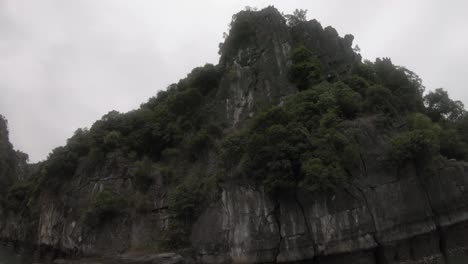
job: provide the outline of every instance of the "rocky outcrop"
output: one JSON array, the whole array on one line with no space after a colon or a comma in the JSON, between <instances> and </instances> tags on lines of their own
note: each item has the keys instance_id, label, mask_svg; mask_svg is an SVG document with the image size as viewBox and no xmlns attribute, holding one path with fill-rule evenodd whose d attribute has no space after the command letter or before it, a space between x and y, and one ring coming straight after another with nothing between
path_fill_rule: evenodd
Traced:
<instances>
[{"instance_id":1,"label":"rocky outcrop","mask_svg":"<svg viewBox=\"0 0 468 264\"><path fill-rule=\"evenodd\" d=\"M376 117L362 117L344 124L360 132L354 137L360 147L360 163L357 169L348 172L354 180L349 186L329 193L312 193L301 190L275 197L268 195L262 188L250 181L230 178L223 183L221 199L201 213L193 226L190 239L193 250L182 255L191 256L201 263L373 263L448 263L451 256L468 249L468 164L451 160L440 161L428 172L410 164L400 170L385 167L381 161L385 142L392 131L378 131ZM51 258L66 256L115 256L113 257L92 259L99 263L190 263L190 258L175 254L157 255L121 255L126 252L150 250L158 251L157 245L169 228L170 220L167 195L171 187L165 180L162 172L154 168L154 182L143 196L135 197L136 187L131 175L133 163L121 153L108 153L106 161L90 172L81 162L73 178L62 185L58 192L42 192L39 199L39 209L26 216L14 211L0 211L0 238L17 241L32 241L52 254ZM222 76L213 104L230 129L237 128L265 106L281 104L284 97L293 94L297 89L288 79L289 53L300 44L315 52L324 68L327 77L332 79L353 67L362 59L352 51L352 36L339 37L337 31L330 27L324 28L315 20L304 22L293 28L288 27L284 18L276 9L270 7L257 12L243 11L237 15L235 23L249 22L249 26L243 34L249 34L249 45L234 45L236 32L232 31L223 46L219 65L222 69ZM104 190L110 190L129 200L126 208L104 223L90 224L86 217L95 197ZM210 154L206 160L190 166L212 171L218 157ZM6 127L0 121L0 143L5 142ZM183 173L190 173L192 167L177 164ZM0 148L1 156L5 148Z\"/></svg>"},{"instance_id":2,"label":"rocky outcrop","mask_svg":"<svg viewBox=\"0 0 468 264\"><path fill-rule=\"evenodd\" d=\"M20 170L19 161L11 143L9 140L9 133L6 119L0 114L0 238L5 238L17 240L24 240L30 233L26 227L30 225L28 219L24 219L15 212L13 213L4 209L8 203L7 192L21 175ZM20 208L14 208L18 211Z\"/></svg>"},{"instance_id":3,"label":"rocky outcrop","mask_svg":"<svg viewBox=\"0 0 468 264\"><path fill-rule=\"evenodd\" d=\"M16 169L16 155L12 145L9 140L9 134L7 126L7 122L5 118L0 115L0 192L4 191L5 188L9 186L14 182Z\"/></svg>"},{"instance_id":4,"label":"rocky outcrop","mask_svg":"<svg viewBox=\"0 0 468 264\"><path fill-rule=\"evenodd\" d=\"M323 28L316 20L302 23L298 26L291 29L286 25L286 21L279 11L273 7L269 7L257 12L249 11L242 11L236 15L230 33L221 49L220 66L224 67L224 74L221 81L217 96L221 102L228 123L232 126L236 126L252 116L259 110L263 109L269 105L278 105L284 97L292 94L297 91L297 87L288 81L288 73L289 57L292 50L302 45L314 51L324 67L325 74L331 78L337 76L342 72L349 69L361 60L360 56L353 52L352 47L353 35L348 35L342 39L332 27ZM242 29L248 32L251 36L247 45L234 45L236 35L243 34L238 32L236 26L248 21L249 29Z\"/></svg>"},{"instance_id":5,"label":"rocky outcrop","mask_svg":"<svg viewBox=\"0 0 468 264\"><path fill-rule=\"evenodd\" d=\"M272 262L285 263L313 260L317 263L366 263L445 263L444 260L468 249L465 237L468 218L467 211L468 164L455 161L443 161L436 167L437 173L427 175L419 171L413 166L409 166L399 171L384 168L378 159L382 156L384 139L372 124L372 120L356 120L352 125L361 127L361 134L357 139L362 147L361 156L362 163L360 169L353 172L356 179L350 187L331 193L311 194L303 191L278 197L267 197L264 191L244 183L231 182L225 186L222 201L199 218L193 229L192 242L196 248L200 258L205 263L268 263ZM213 231L205 232L208 228Z\"/></svg>"},{"instance_id":6,"label":"rocky outcrop","mask_svg":"<svg viewBox=\"0 0 468 264\"><path fill-rule=\"evenodd\" d=\"M118 215L104 224L98 223L90 224L87 218L87 212L92 206L93 199L103 190L111 190L115 193L119 193L121 197L133 197L134 190L129 172L130 164L123 159L119 159L120 164L116 166L115 162L109 162L100 172L93 175L82 175L66 186L68 191L58 197L53 194L42 197L38 228L38 240L39 244L59 249L65 253L86 255L84 256L110 255L122 253L132 247L139 247L138 241L145 242L158 235L157 230L164 227L164 222L159 221L160 213L153 209L148 212L140 213L130 207L122 208ZM156 208L161 201L157 195L164 195L164 192L156 192L157 188L162 186L156 185L151 189L155 194L150 201L151 208ZM132 206L133 200L127 198L128 206Z\"/></svg>"}]
</instances>

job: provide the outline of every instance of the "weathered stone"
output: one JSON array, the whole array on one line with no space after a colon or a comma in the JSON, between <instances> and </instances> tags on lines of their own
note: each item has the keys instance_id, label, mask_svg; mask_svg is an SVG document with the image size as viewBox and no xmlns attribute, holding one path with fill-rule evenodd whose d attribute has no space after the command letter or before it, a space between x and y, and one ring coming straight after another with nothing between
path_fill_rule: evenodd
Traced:
<instances>
[{"instance_id":1,"label":"weathered stone","mask_svg":"<svg viewBox=\"0 0 468 264\"><path fill-rule=\"evenodd\" d=\"M421 171L411 164L399 170L384 166L382 160L385 143L393 131L380 131L376 125L378 117L370 116L349 121L342 125L359 131L355 138L360 147L358 168L349 172L355 181L349 186L332 193L309 193L302 190L272 198L260 187L247 180L241 182L231 177L223 184L221 199L205 210L193 225L190 240L196 260L201 263L320 263L327 264L350 263L374 264L381 263L443 263L451 257L468 251L468 163L453 161L442 161L434 174ZM143 209L132 208L100 226L88 226L84 220L84 214L98 193L105 189L127 196L135 193L130 174L131 162L117 153L92 173L79 166L74 178L62 186L59 195L41 194L38 219L24 219L16 212L0 211L0 238L15 241L30 241L50 251L52 257L71 256L109 256L75 261L57 259L55 263L159 263L168 264L191 263L191 258L172 253L164 254L120 254L161 240L170 220L167 203L168 188L160 174L154 175L155 181L144 196ZM243 14L252 22L253 42L221 54L220 63L223 73L213 104L220 107L216 114L226 120L229 128L239 127L265 105L280 105L284 97L293 94L297 89L288 79L289 53L301 43L316 54L328 75L338 76L352 67L361 57L352 51L352 35L341 38L332 27L323 28L316 20L301 23L292 29L287 26L284 19L276 9L270 7L258 12L247 12ZM206 164L196 164L210 172L215 168L217 154L210 154ZM5 130L0 125L0 140L4 140Z\"/></svg>"}]
</instances>

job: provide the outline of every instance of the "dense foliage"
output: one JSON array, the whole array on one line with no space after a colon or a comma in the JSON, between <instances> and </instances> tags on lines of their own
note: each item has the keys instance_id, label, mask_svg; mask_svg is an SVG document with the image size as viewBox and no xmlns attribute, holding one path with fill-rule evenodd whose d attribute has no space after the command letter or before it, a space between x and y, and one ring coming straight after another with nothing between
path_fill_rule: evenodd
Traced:
<instances>
[{"instance_id":1,"label":"dense foliage","mask_svg":"<svg viewBox=\"0 0 468 264\"><path fill-rule=\"evenodd\" d=\"M255 11L248 9L233 15L232 20L230 24L230 30L229 34L225 36L226 40L225 42L220 44L220 49L219 53L231 56L240 49L250 46L255 40L256 35L255 32L255 28L252 23L250 15Z\"/></svg>"},{"instance_id":2,"label":"dense foliage","mask_svg":"<svg viewBox=\"0 0 468 264\"><path fill-rule=\"evenodd\" d=\"M304 90L308 88L312 85L319 83L321 79L322 75L322 71L320 63L316 56L309 50L303 46L301 46L293 51L291 58L292 66L291 64L289 73L290 77L290 80L296 84L299 90Z\"/></svg>"},{"instance_id":3,"label":"dense foliage","mask_svg":"<svg viewBox=\"0 0 468 264\"><path fill-rule=\"evenodd\" d=\"M340 121L348 116L354 115L356 110L361 108L362 101L359 94L353 91L346 85L342 83L323 83L312 89L301 92L288 99L282 107L275 107L257 116L249 127L241 134L237 134L226 139L223 145L225 163L230 163L234 160L242 161L242 174L252 178L266 187L269 192L280 192L286 190L292 190L299 186L312 191L317 190L330 190L348 183L349 174L345 171L355 164L353 160L358 149L357 145L347 136L348 130L340 128Z\"/></svg>"},{"instance_id":4,"label":"dense foliage","mask_svg":"<svg viewBox=\"0 0 468 264\"><path fill-rule=\"evenodd\" d=\"M389 160L393 162L397 167L407 162L415 162L418 164L423 164L427 162L439 152L440 148L440 143L439 139L440 129L438 125L432 123L428 117L419 113L410 115L407 119L409 129L392 137L389 143L387 153Z\"/></svg>"},{"instance_id":5,"label":"dense foliage","mask_svg":"<svg viewBox=\"0 0 468 264\"><path fill-rule=\"evenodd\" d=\"M85 211L83 216L86 223L91 227L95 227L101 225L114 218L118 216L126 213L129 203L127 199L116 193L106 190L98 193L95 198L90 207Z\"/></svg>"},{"instance_id":6,"label":"dense foliage","mask_svg":"<svg viewBox=\"0 0 468 264\"><path fill-rule=\"evenodd\" d=\"M152 174L153 169L151 160L147 158L144 158L143 160L135 162L135 167L133 173L134 183L136 187L140 192L145 193L147 192L150 187L154 182L154 178Z\"/></svg>"},{"instance_id":7,"label":"dense foliage","mask_svg":"<svg viewBox=\"0 0 468 264\"><path fill-rule=\"evenodd\" d=\"M285 15L285 17L287 20L287 22L288 26L293 27L298 25L302 22L308 21L307 20L307 10L301 9L297 9L293 11L293 14L289 14Z\"/></svg>"},{"instance_id":8,"label":"dense foliage","mask_svg":"<svg viewBox=\"0 0 468 264\"><path fill-rule=\"evenodd\" d=\"M188 246L191 228L191 226L196 219L202 212L208 206L219 199L219 185L218 187L219 178L215 175L208 175L198 174L196 175L192 175L182 178L172 193L170 194L169 199L170 210L173 218L169 225L169 231L161 244L161 247L167 250Z\"/></svg>"}]
</instances>

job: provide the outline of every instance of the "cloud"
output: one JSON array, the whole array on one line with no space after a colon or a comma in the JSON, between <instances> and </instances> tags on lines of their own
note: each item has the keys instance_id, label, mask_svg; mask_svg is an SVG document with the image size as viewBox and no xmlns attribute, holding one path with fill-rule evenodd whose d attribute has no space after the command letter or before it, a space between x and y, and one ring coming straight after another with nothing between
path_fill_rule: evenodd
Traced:
<instances>
[{"instance_id":1,"label":"cloud","mask_svg":"<svg viewBox=\"0 0 468 264\"><path fill-rule=\"evenodd\" d=\"M0 94L0 112L9 119L11 139L15 147L29 153L32 161L43 160L51 149L64 143L78 127L90 127L94 121L110 110L126 111L135 108L169 84L183 78L192 68L208 62L216 63L218 59L218 45L232 15L247 5L261 8L271 4L288 14L296 8L308 9L309 18L317 18L324 26L331 25L342 35L350 33L355 35L355 43L361 47L364 57L372 60L376 57L389 56L395 63L406 66L419 74L428 88L444 87L456 98L468 103L468 92L464 91L462 85L468 82L468 54L464 51L468 43L466 28L468 20L463 12L468 6L462 1L441 2L437 1L385 1L359 0L351 2L334 0L250 1L233 0L223 1L208 0L202 1L167 1L81 0L73 1L51 0L0 0Z\"/></svg>"}]
</instances>

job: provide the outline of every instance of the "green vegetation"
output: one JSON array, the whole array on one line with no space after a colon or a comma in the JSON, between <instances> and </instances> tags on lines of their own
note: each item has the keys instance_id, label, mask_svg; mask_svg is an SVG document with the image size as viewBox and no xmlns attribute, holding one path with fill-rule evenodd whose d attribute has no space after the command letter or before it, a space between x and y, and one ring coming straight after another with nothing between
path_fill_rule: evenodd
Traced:
<instances>
[{"instance_id":1,"label":"green vegetation","mask_svg":"<svg viewBox=\"0 0 468 264\"><path fill-rule=\"evenodd\" d=\"M424 166L440 154L448 158L463 159L467 158L468 151L468 147L456 129L450 127L451 125L446 122L435 123L426 115L421 113L408 114L406 130L392 137L387 147L387 158L399 167L407 162L415 162L417 165ZM432 96L430 92L428 96Z\"/></svg>"},{"instance_id":2,"label":"green vegetation","mask_svg":"<svg viewBox=\"0 0 468 264\"><path fill-rule=\"evenodd\" d=\"M400 165L406 162L411 161L416 162L420 164L429 160L439 151L439 143L436 134L429 130L414 130L412 131L404 132L392 138L389 143L388 155L390 160L396 163L396 165Z\"/></svg>"},{"instance_id":3,"label":"green vegetation","mask_svg":"<svg viewBox=\"0 0 468 264\"><path fill-rule=\"evenodd\" d=\"M72 179L80 163L85 171L91 172L105 163L110 153L123 153L129 159L135 161L146 159L150 161L156 161L160 160L164 151L178 146L183 142L188 142L188 149L194 150L209 146L212 134L212 128L216 124L204 125L207 119L205 109L201 109L201 105L209 104L204 98L217 89L220 73L217 67L209 64L203 67L196 68L187 78L172 86L166 91L158 93L158 97L152 98L138 109L124 114L112 111L105 115L89 129L80 129L68 140L67 145L53 150L46 161L42 164L39 175L40 183L44 190L50 190L55 193L59 192L62 185ZM142 168L136 171L135 178L138 186L145 185L149 180Z\"/></svg>"},{"instance_id":4,"label":"green vegetation","mask_svg":"<svg viewBox=\"0 0 468 264\"><path fill-rule=\"evenodd\" d=\"M408 111L417 112L422 112L424 108L422 95L425 89L422 85L421 80L416 74L403 67L394 66L390 59L385 58L383 59L377 59L373 65L375 76L379 84L390 90L393 96L398 99L393 102L397 111L402 112Z\"/></svg>"},{"instance_id":5,"label":"green vegetation","mask_svg":"<svg viewBox=\"0 0 468 264\"><path fill-rule=\"evenodd\" d=\"M312 85L316 84L320 82L322 78L322 72L320 63L316 56L309 50L303 46L301 46L292 52L291 58L292 64L290 67L289 76L290 80L296 84L299 90L304 90L308 88Z\"/></svg>"},{"instance_id":6,"label":"green vegetation","mask_svg":"<svg viewBox=\"0 0 468 264\"><path fill-rule=\"evenodd\" d=\"M212 139L213 138L208 132L205 128L203 128L198 131L189 138L188 139L186 144L189 155L192 160L196 160L199 155L213 144Z\"/></svg>"},{"instance_id":7,"label":"green vegetation","mask_svg":"<svg viewBox=\"0 0 468 264\"><path fill-rule=\"evenodd\" d=\"M366 94L365 108L372 113L384 113L388 115L392 116L396 115L397 111L395 105L396 99L390 90L380 85L373 85L367 89Z\"/></svg>"},{"instance_id":8,"label":"green vegetation","mask_svg":"<svg viewBox=\"0 0 468 264\"><path fill-rule=\"evenodd\" d=\"M464 106L461 101L454 101L450 99L447 92L440 88L434 91L427 94L424 98L424 102L426 106L426 112L429 117L435 122L455 122L462 117L465 113Z\"/></svg>"},{"instance_id":9,"label":"green vegetation","mask_svg":"<svg viewBox=\"0 0 468 264\"><path fill-rule=\"evenodd\" d=\"M439 135L440 149L440 154L446 157L451 159L464 160L468 157L468 146L466 142L462 138L462 137L458 131L452 128L446 128L441 130Z\"/></svg>"},{"instance_id":10,"label":"green vegetation","mask_svg":"<svg viewBox=\"0 0 468 264\"><path fill-rule=\"evenodd\" d=\"M219 54L226 54L227 56L231 56L240 49L250 46L254 41L256 37L256 33L252 21L251 15L254 11L248 9L235 14L232 18L230 25L230 29L229 34L225 36L226 40L224 43L220 44Z\"/></svg>"},{"instance_id":11,"label":"green vegetation","mask_svg":"<svg viewBox=\"0 0 468 264\"><path fill-rule=\"evenodd\" d=\"M69 150L72 146L66 147L59 147L53 150L51 154L50 153L47 159L47 162L44 163L40 172L40 183L41 189L48 190L54 192L58 192L61 186L65 182L71 179L73 176L77 167L78 158L77 153Z\"/></svg>"},{"instance_id":12,"label":"green vegetation","mask_svg":"<svg viewBox=\"0 0 468 264\"><path fill-rule=\"evenodd\" d=\"M84 221L88 224L93 227L101 225L114 218L125 214L130 203L123 197L116 193L109 191L105 190L98 193L95 198L91 206L84 214Z\"/></svg>"},{"instance_id":13,"label":"green vegetation","mask_svg":"<svg viewBox=\"0 0 468 264\"><path fill-rule=\"evenodd\" d=\"M294 14L285 15L285 17L287 20L287 22L288 26L293 27L298 25L302 22L303 22L307 21L307 10L299 9L295 9L293 13Z\"/></svg>"},{"instance_id":14,"label":"green vegetation","mask_svg":"<svg viewBox=\"0 0 468 264\"><path fill-rule=\"evenodd\" d=\"M37 192L37 188L33 182L27 181L18 181L12 185L8 190L6 197L2 204L2 208L7 209L5 210L13 211L18 213L18 209L21 215L27 215L31 213L32 206L34 201L33 200L35 196L35 192Z\"/></svg>"},{"instance_id":15,"label":"green vegetation","mask_svg":"<svg viewBox=\"0 0 468 264\"><path fill-rule=\"evenodd\" d=\"M135 168L133 173L134 183L136 187L140 192L145 193L146 193L152 184L153 184L154 180L152 173L152 161L147 158L145 158L141 161L137 161L135 164Z\"/></svg>"},{"instance_id":16,"label":"green vegetation","mask_svg":"<svg viewBox=\"0 0 468 264\"><path fill-rule=\"evenodd\" d=\"M345 186L351 179L350 171L356 166L359 149L350 132L342 125L343 121L367 115L380 115L386 117L390 124L401 116L408 116L406 126L398 133L392 136L387 145L387 159L397 166L412 162L420 165L439 155L460 159L466 158L466 145L456 128L462 126L447 123L462 119L463 107L460 102L452 102L441 89L423 98L422 93L424 89L418 76L405 68L394 66L389 59L379 59L374 63L361 64L348 74L333 82L323 81L319 61L303 45L292 51L289 77L298 87L301 92L292 96L280 107L274 107L258 115L242 133L228 137L222 145L223 149L224 163L228 168L233 168L237 163L241 165L242 175L253 179L272 193L277 193L295 189L299 187L312 191L320 190L325 191ZM426 116L426 112L430 113L432 120Z\"/></svg>"},{"instance_id":17,"label":"green vegetation","mask_svg":"<svg viewBox=\"0 0 468 264\"><path fill-rule=\"evenodd\" d=\"M356 155L357 145L345 135L349 132L339 125L342 119L355 115L360 109L362 102L361 96L346 85L341 83L323 83L311 89L299 93L289 98L282 107L274 107L258 115L242 133L235 134L227 138L222 145L223 151L224 163L231 167L237 161L243 164L242 174L265 186L270 193L275 193L291 190L300 187L311 191L320 190L332 190L348 183L349 177L347 170L356 163L352 160Z\"/></svg>"},{"instance_id":18,"label":"green vegetation","mask_svg":"<svg viewBox=\"0 0 468 264\"><path fill-rule=\"evenodd\" d=\"M205 208L218 199L219 191L218 183L220 178L212 175L191 175L182 179L171 193L169 197L170 208L173 218L169 224L169 229L161 244L162 247L167 250L172 250L188 246L191 226L196 219L202 212Z\"/></svg>"}]
</instances>

